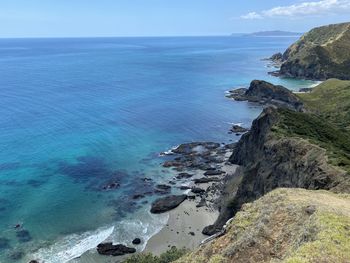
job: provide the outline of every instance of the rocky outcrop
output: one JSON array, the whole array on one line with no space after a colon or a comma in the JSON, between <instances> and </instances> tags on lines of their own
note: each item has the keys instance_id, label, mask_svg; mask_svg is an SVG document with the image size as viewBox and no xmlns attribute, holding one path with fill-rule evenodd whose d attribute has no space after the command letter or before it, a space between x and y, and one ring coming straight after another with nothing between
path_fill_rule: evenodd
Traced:
<instances>
[{"instance_id":1,"label":"rocky outcrop","mask_svg":"<svg viewBox=\"0 0 350 263\"><path fill-rule=\"evenodd\" d=\"M135 238L132 242L132 244L137 245L141 244L141 242L142 242L140 238Z\"/></svg>"},{"instance_id":2,"label":"rocky outcrop","mask_svg":"<svg viewBox=\"0 0 350 263\"><path fill-rule=\"evenodd\" d=\"M241 207L245 203L253 201L274 189L279 187L283 187L313 189L324 189L336 192L350 192L349 177L346 172L329 164L326 150L303 139L283 136L279 135L275 131L278 127L283 111L275 108L270 107L265 109L259 117L254 121L250 132L244 134L234 149L230 161L234 164L239 164L242 168L243 177L237 191L226 197L227 202L227 206L221 208L220 215L215 224L204 229L203 234L211 235L219 231L229 218L231 218Z\"/></svg>"},{"instance_id":3,"label":"rocky outcrop","mask_svg":"<svg viewBox=\"0 0 350 263\"><path fill-rule=\"evenodd\" d=\"M247 101L269 106L274 105L279 107L283 107L294 110L299 111L303 111L303 104L298 97L285 87L278 85L274 85L268 82L260 80L255 80L251 82L249 89L240 88L236 90L230 91L229 97L234 99L238 101Z\"/></svg>"},{"instance_id":4,"label":"rocky outcrop","mask_svg":"<svg viewBox=\"0 0 350 263\"><path fill-rule=\"evenodd\" d=\"M187 195L170 195L172 196L167 196L163 198L160 198L155 201L152 203L151 212L152 213L158 214L166 212L175 208L181 204L181 203L187 199Z\"/></svg>"},{"instance_id":5,"label":"rocky outcrop","mask_svg":"<svg viewBox=\"0 0 350 263\"><path fill-rule=\"evenodd\" d=\"M279 53L277 53L271 56L270 58L266 59L264 59L269 61L271 62L267 65L270 67L278 68L278 70L281 66L283 62L283 55L280 51Z\"/></svg>"},{"instance_id":6,"label":"rocky outcrop","mask_svg":"<svg viewBox=\"0 0 350 263\"><path fill-rule=\"evenodd\" d=\"M113 245L112 241L107 243L102 243L97 246L97 250L99 254L103 255L112 256L121 256L127 254L135 253L136 251L136 249L135 248L131 248L121 244Z\"/></svg>"},{"instance_id":7,"label":"rocky outcrop","mask_svg":"<svg viewBox=\"0 0 350 263\"><path fill-rule=\"evenodd\" d=\"M239 125L233 125L230 131L234 133L244 133L250 130Z\"/></svg>"},{"instance_id":8,"label":"rocky outcrop","mask_svg":"<svg viewBox=\"0 0 350 263\"><path fill-rule=\"evenodd\" d=\"M297 42L292 45L284 52L282 64L278 74L284 76L310 79L323 80L331 78L346 79L350 79L350 23L342 23L315 28L302 36Z\"/></svg>"}]
</instances>

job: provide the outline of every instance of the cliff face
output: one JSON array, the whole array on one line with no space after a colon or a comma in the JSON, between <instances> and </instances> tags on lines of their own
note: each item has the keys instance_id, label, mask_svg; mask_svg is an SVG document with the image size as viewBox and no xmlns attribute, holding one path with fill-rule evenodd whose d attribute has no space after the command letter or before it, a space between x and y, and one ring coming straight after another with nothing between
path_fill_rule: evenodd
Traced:
<instances>
[{"instance_id":1,"label":"cliff face","mask_svg":"<svg viewBox=\"0 0 350 263\"><path fill-rule=\"evenodd\" d=\"M350 196L337 194L327 191L316 191L300 189L290 189L282 188L271 192L253 203L245 204L228 225L226 234L209 243L202 246L196 251L180 259L176 263L224 263L233 262L237 263L258 262L282 262L286 263L329 262L350 262L350 246L349 242L350 228Z\"/></svg>"},{"instance_id":2,"label":"cliff face","mask_svg":"<svg viewBox=\"0 0 350 263\"><path fill-rule=\"evenodd\" d=\"M301 78L324 80L329 78L350 79L350 23L342 23L315 28L305 34L295 43L286 50L283 55L283 61L279 74L286 76Z\"/></svg>"},{"instance_id":3,"label":"cliff face","mask_svg":"<svg viewBox=\"0 0 350 263\"><path fill-rule=\"evenodd\" d=\"M315 127L313 116L305 113L299 113L288 110L270 107L265 109L261 115L254 121L251 130L242 137L234 149L230 161L235 164L241 165L243 177L237 191L228 197L227 206L222 208L219 218L215 224L204 229L204 233L209 235L218 231L225 223L230 218L238 211L244 203L250 202L255 200L274 189L281 187L310 189L314 190L323 189L330 190L334 192L350 192L350 178L349 174L338 166L332 165L329 158L326 150L315 143L317 138L313 138L312 134L319 133L318 129L326 131L325 138L332 140L331 136L337 132L331 127L325 126ZM302 132L309 132L309 134L302 135L296 134L299 130ZM342 152L340 148L336 152ZM289 120L295 124L288 123ZM290 135L285 133L290 131ZM350 140L347 136L345 140ZM306 120L302 119L306 116ZM336 145L336 138L334 142ZM308 140L302 138L308 138Z\"/></svg>"}]
</instances>

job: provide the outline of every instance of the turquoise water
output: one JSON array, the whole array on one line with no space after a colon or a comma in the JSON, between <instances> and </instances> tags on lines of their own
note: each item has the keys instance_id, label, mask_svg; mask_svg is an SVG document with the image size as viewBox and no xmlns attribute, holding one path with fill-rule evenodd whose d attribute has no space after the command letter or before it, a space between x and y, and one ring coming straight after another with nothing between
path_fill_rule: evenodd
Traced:
<instances>
[{"instance_id":1,"label":"turquoise water","mask_svg":"<svg viewBox=\"0 0 350 263\"><path fill-rule=\"evenodd\" d=\"M293 90L313 84L309 81L274 78L266 74L270 70L262 59L278 51L283 51L296 38L256 38L236 37L157 38L40 39L0 39L0 262L25 262L34 257L51 262L64 262L90 248L108 236L116 242L127 241L142 231L146 239L157 231L167 218L151 216L148 212L149 204L135 203L130 196L146 189L141 178L148 177L157 182L167 181L173 175L160 167L159 153L181 143L200 140L226 142L238 139L227 133L232 123L242 123L247 126L261 112L260 108L244 102L234 102L224 97L225 91L240 86L247 86L252 79L262 79L284 85ZM103 191L103 186L111 182L118 182L120 187L112 191ZM18 223L23 224L23 231L19 233L13 227ZM78 243L82 245L74 247L68 254L59 254Z\"/></svg>"}]
</instances>

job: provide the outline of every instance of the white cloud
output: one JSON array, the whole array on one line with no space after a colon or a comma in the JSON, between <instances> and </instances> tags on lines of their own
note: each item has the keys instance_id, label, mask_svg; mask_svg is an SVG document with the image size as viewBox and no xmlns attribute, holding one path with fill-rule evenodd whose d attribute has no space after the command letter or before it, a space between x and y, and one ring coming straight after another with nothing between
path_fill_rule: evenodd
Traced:
<instances>
[{"instance_id":1,"label":"white cloud","mask_svg":"<svg viewBox=\"0 0 350 263\"><path fill-rule=\"evenodd\" d=\"M297 4L286 6L281 6L259 12L251 12L245 15L241 16L242 19L259 19L263 18L286 17L295 17L316 16L335 13L339 13L350 12L350 0L320 0L322 1L309 2L305 2Z\"/></svg>"},{"instance_id":2,"label":"white cloud","mask_svg":"<svg viewBox=\"0 0 350 263\"><path fill-rule=\"evenodd\" d=\"M251 12L245 15L241 16L241 18L246 19L259 19L263 18L261 15L256 12Z\"/></svg>"}]
</instances>

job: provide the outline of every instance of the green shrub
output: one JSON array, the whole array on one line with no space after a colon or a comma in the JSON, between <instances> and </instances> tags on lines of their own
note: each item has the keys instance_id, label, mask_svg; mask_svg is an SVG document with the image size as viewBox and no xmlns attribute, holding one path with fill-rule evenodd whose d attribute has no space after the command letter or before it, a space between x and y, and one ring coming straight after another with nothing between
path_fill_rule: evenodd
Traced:
<instances>
[{"instance_id":1,"label":"green shrub","mask_svg":"<svg viewBox=\"0 0 350 263\"><path fill-rule=\"evenodd\" d=\"M332 164L341 167L350 172L350 132L340 128L332 123L317 115L316 114L296 112L284 109L278 109L279 113L280 119L276 126L271 130L280 135L290 137L300 137L308 140L312 143L318 145L327 150L327 154Z\"/></svg>"},{"instance_id":2,"label":"green shrub","mask_svg":"<svg viewBox=\"0 0 350 263\"><path fill-rule=\"evenodd\" d=\"M170 263L175 261L184 255L188 251L185 249L177 249L176 247L172 247L171 249L165 252L158 257L153 255L149 253L143 254L145 253L134 255L122 262L125 263Z\"/></svg>"}]
</instances>

